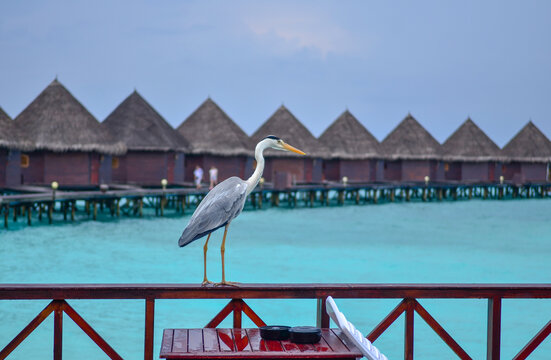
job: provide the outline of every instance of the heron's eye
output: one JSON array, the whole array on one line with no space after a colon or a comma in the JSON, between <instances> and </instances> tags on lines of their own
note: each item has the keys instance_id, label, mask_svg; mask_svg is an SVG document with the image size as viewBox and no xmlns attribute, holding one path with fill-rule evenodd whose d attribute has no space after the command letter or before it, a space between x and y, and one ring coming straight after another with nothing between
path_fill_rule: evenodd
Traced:
<instances>
[{"instance_id":1,"label":"heron's eye","mask_svg":"<svg viewBox=\"0 0 551 360\"><path fill-rule=\"evenodd\" d=\"M278 143L281 144L283 143L282 140L278 140Z\"/></svg>"}]
</instances>

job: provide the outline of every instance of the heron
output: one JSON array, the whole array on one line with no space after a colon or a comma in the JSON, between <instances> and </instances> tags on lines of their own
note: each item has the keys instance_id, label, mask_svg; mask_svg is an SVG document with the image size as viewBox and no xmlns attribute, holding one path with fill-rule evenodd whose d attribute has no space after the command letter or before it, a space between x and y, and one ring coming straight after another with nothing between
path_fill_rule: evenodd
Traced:
<instances>
[{"instance_id":1,"label":"heron","mask_svg":"<svg viewBox=\"0 0 551 360\"><path fill-rule=\"evenodd\" d=\"M225 262L224 258L226 238L230 222L241 213L247 197L257 185L263 173L265 162L263 155L264 150L270 148L293 152L302 155L306 155L304 152L286 143L278 137L270 135L259 142L255 148L256 169L249 179L244 180L234 176L222 181L206 194L194 212L188 224L184 230L177 245L183 247L207 235L203 248L204 258L204 278L201 285L205 286L213 283L207 279L206 259L209 239L213 231L225 227L221 247L222 281L214 285L236 285L225 280Z\"/></svg>"}]
</instances>

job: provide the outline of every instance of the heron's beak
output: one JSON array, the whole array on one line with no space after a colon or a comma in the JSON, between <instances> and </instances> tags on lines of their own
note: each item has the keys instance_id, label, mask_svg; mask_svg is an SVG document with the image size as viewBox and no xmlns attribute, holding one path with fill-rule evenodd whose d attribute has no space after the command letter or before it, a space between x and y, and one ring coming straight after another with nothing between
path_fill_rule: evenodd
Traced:
<instances>
[{"instance_id":1,"label":"heron's beak","mask_svg":"<svg viewBox=\"0 0 551 360\"><path fill-rule=\"evenodd\" d=\"M285 150L289 151L302 155L307 155L304 152L286 143L282 143L284 144L282 145Z\"/></svg>"}]
</instances>

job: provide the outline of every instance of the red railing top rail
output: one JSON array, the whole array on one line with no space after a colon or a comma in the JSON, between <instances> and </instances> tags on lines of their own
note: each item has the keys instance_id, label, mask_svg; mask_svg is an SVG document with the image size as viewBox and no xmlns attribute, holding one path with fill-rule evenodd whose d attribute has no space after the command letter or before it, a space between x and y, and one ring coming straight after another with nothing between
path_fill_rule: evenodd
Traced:
<instances>
[{"instance_id":1,"label":"red railing top rail","mask_svg":"<svg viewBox=\"0 0 551 360\"><path fill-rule=\"evenodd\" d=\"M279 298L283 299L296 298L323 298L330 295L336 298L459 298L465 299L502 298L551 298L551 284L357 284L340 283L336 284L316 283L307 284L242 284L237 287L228 286L218 287L213 286L203 287L199 284L0 284L0 300L63 299L204 299L241 298L259 299L266 298L272 299Z\"/></svg>"}]
</instances>

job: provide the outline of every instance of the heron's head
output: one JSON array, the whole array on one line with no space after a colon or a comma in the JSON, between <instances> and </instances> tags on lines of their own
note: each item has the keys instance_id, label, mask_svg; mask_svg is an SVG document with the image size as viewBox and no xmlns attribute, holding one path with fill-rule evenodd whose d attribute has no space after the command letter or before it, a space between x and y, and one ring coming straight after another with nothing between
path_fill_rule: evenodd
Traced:
<instances>
[{"instance_id":1,"label":"heron's head","mask_svg":"<svg viewBox=\"0 0 551 360\"><path fill-rule=\"evenodd\" d=\"M281 139L278 137L271 135L268 136L262 140L262 143L265 143L265 147L270 147L277 150L289 151L292 152L302 155L306 155L304 152L286 143Z\"/></svg>"}]
</instances>

